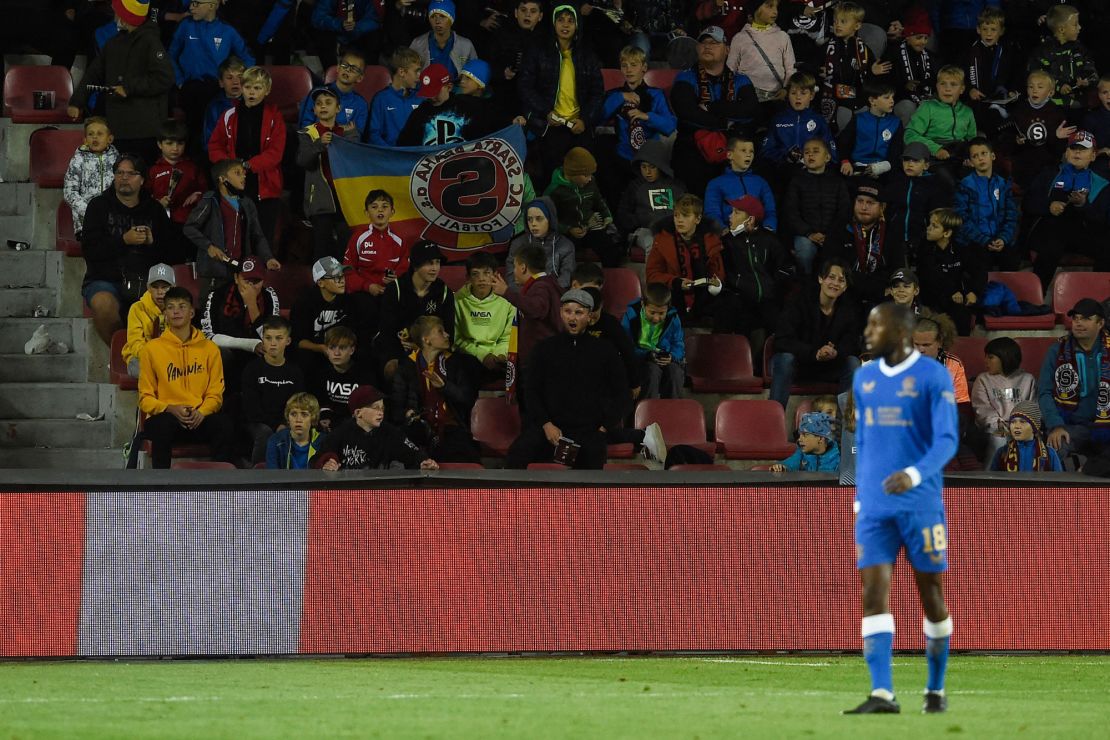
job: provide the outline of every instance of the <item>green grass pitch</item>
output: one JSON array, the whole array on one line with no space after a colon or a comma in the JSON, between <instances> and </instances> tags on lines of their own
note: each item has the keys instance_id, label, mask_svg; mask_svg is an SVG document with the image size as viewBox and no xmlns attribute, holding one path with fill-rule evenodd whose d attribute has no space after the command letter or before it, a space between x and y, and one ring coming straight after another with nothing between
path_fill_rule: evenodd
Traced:
<instances>
[{"instance_id":1,"label":"green grass pitch","mask_svg":"<svg viewBox=\"0 0 1110 740\"><path fill-rule=\"evenodd\" d=\"M952 656L949 669L949 713L926 716L919 714L926 665L923 656L897 655L894 676L904 714L897 716L845 717L839 712L865 699L868 679L862 658L849 656L742 656L655 657L332 659L20 662L0 663L0 738L261 737L382 737L481 738L493 736L537 738L894 737L1095 738L1110 734L1110 655L1017 656Z\"/></svg>"}]
</instances>

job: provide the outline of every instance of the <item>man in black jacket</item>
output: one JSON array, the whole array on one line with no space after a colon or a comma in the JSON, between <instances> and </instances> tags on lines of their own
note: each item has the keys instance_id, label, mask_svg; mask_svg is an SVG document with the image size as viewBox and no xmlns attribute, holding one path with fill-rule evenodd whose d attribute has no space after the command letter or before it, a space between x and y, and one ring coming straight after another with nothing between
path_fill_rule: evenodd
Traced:
<instances>
[{"instance_id":1,"label":"man in black jacket","mask_svg":"<svg viewBox=\"0 0 1110 740\"><path fill-rule=\"evenodd\" d=\"M365 385L353 390L348 402L352 417L341 424L338 429L330 433L319 453L312 461L314 467L329 471L344 469L405 469L437 470L439 466L424 451L407 439L400 429L384 421L385 409L383 396L374 386Z\"/></svg>"},{"instance_id":2,"label":"man in black jacket","mask_svg":"<svg viewBox=\"0 0 1110 740\"><path fill-rule=\"evenodd\" d=\"M846 264L838 259L824 262L819 272L817 295L809 294L787 303L778 324L771 367L772 376L769 397L786 408L794 380L838 382L842 393L850 388L853 372L861 365L858 356L862 323L853 301L843 297L848 285Z\"/></svg>"},{"instance_id":3,"label":"man in black jacket","mask_svg":"<svg viewBox=\"0 0 1110 740\"><path fill-rule=\"evenodd\" d=\"M552 14L554 40L533 46L525 53L516 79L518 93L523 104L528 127L538 137L534 144L537 148L542 169L536 182L546 182L552 172L561 164L567 151L575 146L590 147L592 129L598 122L604 96L604 86L600 64L586 44L579 43L577 10L571 4L558 4ZM574 96L560 95L560 76L563 65L569 65L575 79Z\"/></svg>"},{"instance_id":4,"label":"man in black jacket","mask_svg":"<svg viewBox=\"0 0 1110 740\"><path fill-rule=\"evenodd\" d=\"M561 315L566 331L543 340L533 351L529 365L529 372L524 376L527 414L521 433L508 450L506 468L525 469L529 463L551 461L560 443L578 445L577 453L572 465L576 469L602 469L606 459L606 432L617 425L628 409L630 396L623 364L611 342L588 335L589 315L594 300L583 290L573 289L563 293Z\"/></svg>"},{"instance_id":5,"label":"man in black jacket","mask_svg":"<svg viewBox=\"0 0 1110 740\"><path fill-rule=\"evenodd\" d=\"M883 301L890 274L894 271L907 266L904 245L891 238L888 233L884 212L885 205L879 186L870 182L863 182L856 186L851 219L845 228L827 238L822 254L824 260L842 259L850 268L850 280L854 295L863 301L865 311Z\"/></svg>"},{"instance_id":6,"label":"man in black jacket","mask_svg":"<svg viewBox=\"0 0 1110 740\"><path fill-rule=\"evenodd\" d=\"M115 164L112 189L92 199L87 207L82 234L82 250L87 267L82 286L82 296L92 312L94 327L106 344L110 344L113 333L125 325L120 316L144 291L142 279L156 263L173 263L173 252L177 245L171 242L171 225L164 209L142 189L145 167L140 159L133 155L123 154Z\"/></svg>"}]
</instances>

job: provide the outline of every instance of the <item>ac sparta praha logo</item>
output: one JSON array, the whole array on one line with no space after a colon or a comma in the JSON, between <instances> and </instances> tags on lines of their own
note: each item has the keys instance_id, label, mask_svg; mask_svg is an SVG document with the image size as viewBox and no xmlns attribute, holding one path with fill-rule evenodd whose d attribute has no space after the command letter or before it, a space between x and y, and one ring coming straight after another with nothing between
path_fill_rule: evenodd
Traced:
<instances>
[{"instance_id":1,"label":"ac sparta praha logo","mask_svg":"<svg viewBox=\"0 0 1110 740\"><path fill-rule=\"evenodd\" d=\"M523 164L512 146L501 138L489 138L466 143L428 155L417 162L411 174L411 194L414 204L430 225L424 237L443 243L442 232L458 234L494 234L513 225L521 210L524 189Z\"/></svg>"}]
</instances>

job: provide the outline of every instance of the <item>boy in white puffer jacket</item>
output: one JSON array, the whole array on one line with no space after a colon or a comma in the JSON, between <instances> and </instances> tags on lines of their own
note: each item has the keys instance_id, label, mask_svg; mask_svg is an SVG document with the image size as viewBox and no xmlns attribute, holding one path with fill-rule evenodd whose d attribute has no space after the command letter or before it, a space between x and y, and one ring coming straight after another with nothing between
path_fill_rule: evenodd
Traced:
<instances>
[{"instance_id":1,"label":"boy in white puffer jacket","mask_svg":"<svg viewBox=\"0 0 1110 740\"><path fill-rule=\"evenodd\" d=\"M120 154L112 144L113 138L106 119L95 115L84 121L84 142L76 151L67 168L63 182L63 198L72 210L75 235L80 240L85 212L89 202L112 185L114 166Z\"/></svg>"}]
</instances>

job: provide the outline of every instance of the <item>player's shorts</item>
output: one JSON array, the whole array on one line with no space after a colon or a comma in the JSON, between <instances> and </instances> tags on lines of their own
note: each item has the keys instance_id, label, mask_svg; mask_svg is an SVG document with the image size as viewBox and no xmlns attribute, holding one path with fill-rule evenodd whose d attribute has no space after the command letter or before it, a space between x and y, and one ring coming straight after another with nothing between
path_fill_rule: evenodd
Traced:
<instances>
[{"instance_id":1,"label":"player's shorts","mask_svg":"<svg viewBox=\"0 0 1110 740\"><path fill-rule=\"evenodd\" d=\"M921 572L943 572L947 570L947 531L945 513L942 509L931 511L908 511L874 515L861 514L857 516L855 526L855 538L857 553L857 567L861 569L882 564L894 564L900 550L905 547L907 558L914 569Z\"/></svg>"}]
</instances>

